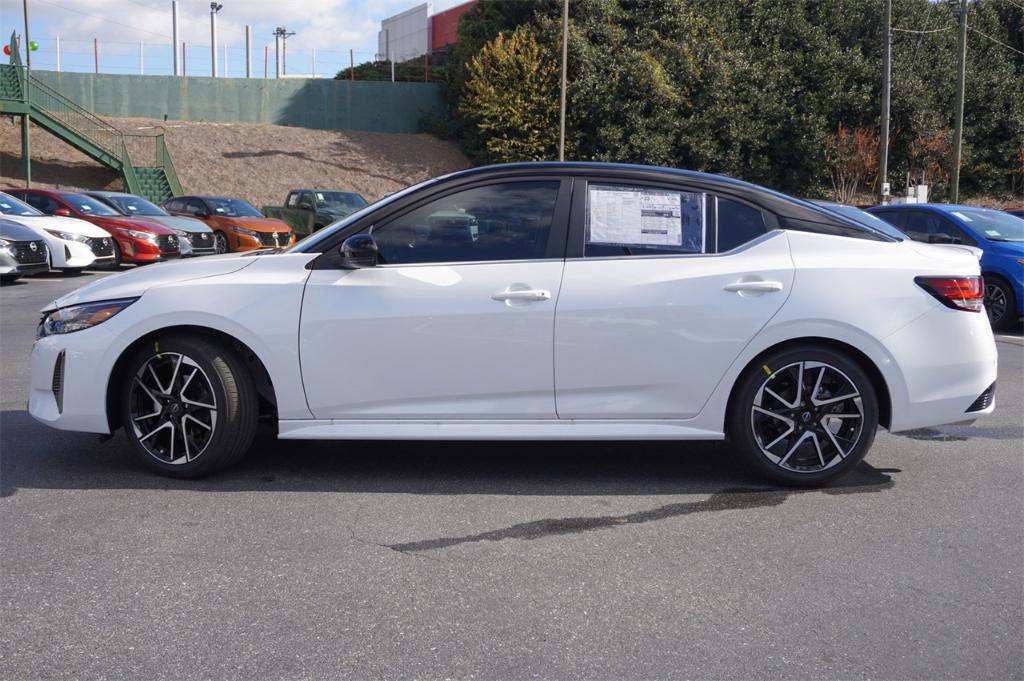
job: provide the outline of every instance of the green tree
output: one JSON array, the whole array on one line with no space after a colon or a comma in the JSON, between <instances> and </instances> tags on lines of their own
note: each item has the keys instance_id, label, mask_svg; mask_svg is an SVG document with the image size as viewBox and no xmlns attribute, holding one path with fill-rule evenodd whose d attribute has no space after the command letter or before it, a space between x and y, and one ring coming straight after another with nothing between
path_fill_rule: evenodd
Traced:
<instances>
[{"instance_id":1,"label":"green tree","mask_svg":"<svg viewBox=\"0 0 1024 681\"><path fill-rule=\"evenodd\" d=\"M538 44L531 31L525 27L520 27L510 34L500 33L480 50L468 65L468 74L458 111L474 125L484 141L486 160L500 162L551 160L557 147L558 114L558 70L553 59Z\"/></svg>"}]
</instances>

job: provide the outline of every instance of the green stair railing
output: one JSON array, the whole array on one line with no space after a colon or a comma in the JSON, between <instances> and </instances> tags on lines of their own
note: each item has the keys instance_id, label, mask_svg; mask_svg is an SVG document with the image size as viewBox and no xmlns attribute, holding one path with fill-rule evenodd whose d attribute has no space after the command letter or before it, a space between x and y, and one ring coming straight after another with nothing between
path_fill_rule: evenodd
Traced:
<instances>
[{"instance_id":1,"label":"green stair railing","mask_svg":"<svg viewBox=\"0 0 1024 681\"><path fill-rule=\"evenodd\" d=\"M168 198L167 191L174 195L183 193L163 134L147 135L127 134L30 74L19 64L0 64L0 112L4 111L4 102L23 102L26 85L29 94L28 114L41 126L121 174L127 191L161 202ZM145 191L139 176L142 169L160 170L166 181L166 187L160 182L161 191L153 195Z\"/></svg>"}]
</instances>

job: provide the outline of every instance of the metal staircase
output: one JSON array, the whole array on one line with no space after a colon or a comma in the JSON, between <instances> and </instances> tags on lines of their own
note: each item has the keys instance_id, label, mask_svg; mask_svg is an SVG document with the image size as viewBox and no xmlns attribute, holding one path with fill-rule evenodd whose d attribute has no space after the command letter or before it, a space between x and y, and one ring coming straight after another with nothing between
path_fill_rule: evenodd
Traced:
<instances>
[{"instance_id":1,"label":"metal staircase","mask_svg":"<svg viewBox=\"0 0 1024 681\"><path fill-rule=\"evenodd\" d=\"M0 64L0 114L13 114L26 116L34 123L120 174L127 192L139 195L159 204L173 196L183 193L163 135L141 135L125 133L26 72L20 63Z\"/></svg>"}]
</instances>

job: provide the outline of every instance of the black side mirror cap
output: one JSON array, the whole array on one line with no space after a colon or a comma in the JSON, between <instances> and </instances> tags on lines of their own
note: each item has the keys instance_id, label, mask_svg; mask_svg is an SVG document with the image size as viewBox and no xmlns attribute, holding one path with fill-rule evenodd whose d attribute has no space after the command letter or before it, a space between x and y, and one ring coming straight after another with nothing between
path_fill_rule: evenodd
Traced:
<instances>
[{"instance_id":1,"label":"black side mirror cap","mask_svg":"<svg viewBox=\"0 0 1024 681\"><path fill-rule=\"evenodd\" d=\"M342 262L340 266L344 269L361 269L376 266L378 262L379 250L376 242L370 234L357 234L347 238L339 248Z\"/></svg>"}]
</instances>

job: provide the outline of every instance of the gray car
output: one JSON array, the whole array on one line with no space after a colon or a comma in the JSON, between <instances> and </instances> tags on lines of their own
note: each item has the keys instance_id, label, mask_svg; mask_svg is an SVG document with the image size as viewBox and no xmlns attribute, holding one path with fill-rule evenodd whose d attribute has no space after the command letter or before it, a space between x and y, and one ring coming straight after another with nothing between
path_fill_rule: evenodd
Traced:
<instances>
[{"instance_id":1,"label":"gray car","mask_svg":"<svg viewBox=\"0 0 1024 681\"><path fill-rule=\"evenodd\" d=\"M48 271L48 254L46 244L36 232L14 221L0 218L0 281L5 283L13 281L24 275Z\"/></svg>"},{"instance_id":2,"label":"gray car","mask_svg":"<svg viewBox=\"0 0 1024 681\"><path fill-rule=\"evenodd\" d=\"M212 230L203 222L193 218L169 215L165 210L143 198L127 193L104 191L87 191L83 193L104 203L123 215L135 217L144 217L149 221L158 223L177 232L182 257L216 254L215 241Z\"/></svg>"}]
</instances>

